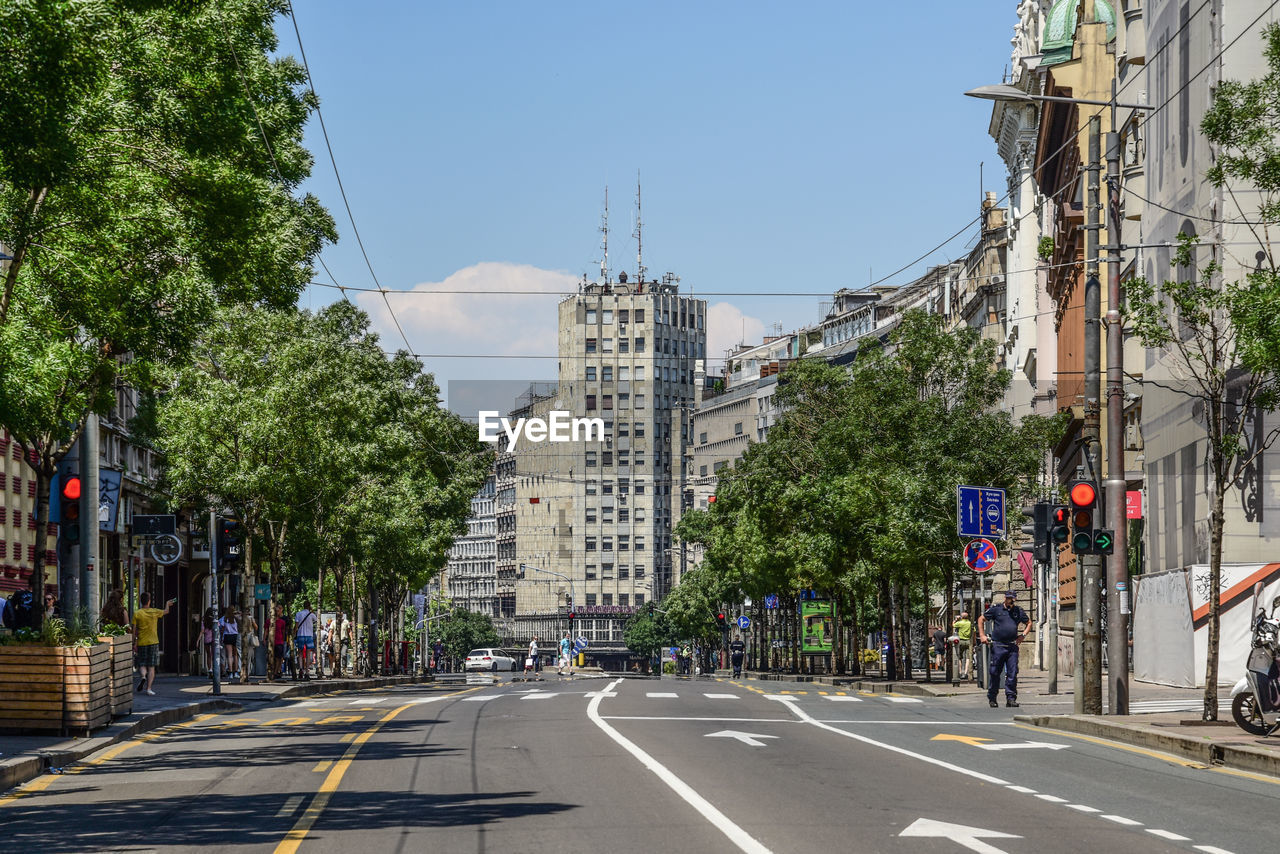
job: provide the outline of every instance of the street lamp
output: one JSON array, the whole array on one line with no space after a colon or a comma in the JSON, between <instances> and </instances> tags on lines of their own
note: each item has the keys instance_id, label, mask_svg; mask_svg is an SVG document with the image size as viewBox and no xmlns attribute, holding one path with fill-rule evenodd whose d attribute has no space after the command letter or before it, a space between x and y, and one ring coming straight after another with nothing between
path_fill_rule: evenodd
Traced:
<instances>
[{"instance_id":1,"label":"street lamp","mask_svg":"<svg viewBox=\"0 0 1280 854\"><path fill-rule=\"evenodd\" d=\"M1121 610L1128 589L1126 490L1123 438L1123 339L1120 317L1121 290L1119 281L1121 253L1118 207L1109 203L1107 207L1108 252L1107 373L1108 440L1107 444L1106 519L1115 539L1107 559L1109 683L1108 710L1111 714L1128 714L1128 651L1127 609ZM1096 278L1098 189L1100 120L1096 113L1089 121L1089 200L1086 263L1094 266L1085 283L1085 426L1082 432L1086 453L1096 477L1100 427L1099 404L1101 340L1097 330L1100 322L1099 285ZM1109 193L1119 193L1119 136L1115 129L1117 108L1151 111L1151 105L1117 102L1114 77L1110 100L1031 94L1007 84L981 86L964 93L969 97L1010 102L1046 102L1109 107L1111 127L1107 135L1106 170ZM1082 555L1081 609L1097 613L1098 567L1095 557ZM1097 670L1096 684L1100 695L1100 649L1088 657ZM1076 712L1082 712L1089 686L1076 694ZM1082 623L1077 619L1076 639L1081 638ZM1056 641L1051 653L1056 657ZM1077 673L1084 662L1077 662Z\"/></svg>"}]
</instances>

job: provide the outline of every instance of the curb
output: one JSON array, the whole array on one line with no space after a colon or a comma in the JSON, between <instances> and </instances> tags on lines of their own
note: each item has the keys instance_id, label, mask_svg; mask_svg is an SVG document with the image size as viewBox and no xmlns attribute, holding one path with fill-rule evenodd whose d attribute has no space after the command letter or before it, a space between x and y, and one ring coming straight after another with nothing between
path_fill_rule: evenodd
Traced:
<instances>
[{"instance_id":1,"label":"curb","mask_svg":"<svg viewBox=\"0 0 1280 854\"><path fill-rule=\"evenodd\" d=\"M148 713L140 713L136 720L128 720L132 715L110 724L97 734L76 742L73 748L46 748L31 754L0 762L0 793L19 786L52 768L58 768L84 759L95 753L146 732L186 720L203 713L241 710L243 701L270 702L332 691L354 690L430 682L431 676L381 676L369 679L317 681L294 685L268 698L225 695L197 701Z\"/></svg>"},{"instance_id":2,"label":"curb","mask_svg":"<svg viewBox=\"0 0 1280 854\"><path fill-rule=\"evenodd\" d=\"M1210 766L1218 766L1276 777L1280 777L1280 750L1272 750L1231 742L1217 742L1208 737L1169 732L1150 725L1104 720L1088 716L1066 715L1015 715L1013 721L1047 729L1054 729L1102 738L1165 752Z\"/></svg>"}]
</instances>

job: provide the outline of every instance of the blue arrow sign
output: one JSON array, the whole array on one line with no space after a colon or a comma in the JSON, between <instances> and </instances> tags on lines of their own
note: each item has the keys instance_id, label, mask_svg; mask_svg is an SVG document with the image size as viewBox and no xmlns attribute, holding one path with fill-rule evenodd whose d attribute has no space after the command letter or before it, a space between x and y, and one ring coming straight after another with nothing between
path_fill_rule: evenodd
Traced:
<instances>
[{"instance_id":1,"label":"blue arrow sign","mask_svg":"<svg viewBox=\"0 0 1280 854\"><path fill-rule=\"evenodd\" d=\"M744 630L748 629L750 626L750 621L749 617L745 615L742 615L737 618L736 623L738 628Z\"/></svg>"},{"instance_id":2,"label":"blue arrow sign","mask_svg":"<svg viewBox=\"0 0 1280 854\"><path fill-rule=\"evenodd\" d=\"M962 485L957 487L957 528L959 536L972 537L988 537L1003 538L1005 533L1005 493L1003 489Z\"/></svg>"}]
</instances>

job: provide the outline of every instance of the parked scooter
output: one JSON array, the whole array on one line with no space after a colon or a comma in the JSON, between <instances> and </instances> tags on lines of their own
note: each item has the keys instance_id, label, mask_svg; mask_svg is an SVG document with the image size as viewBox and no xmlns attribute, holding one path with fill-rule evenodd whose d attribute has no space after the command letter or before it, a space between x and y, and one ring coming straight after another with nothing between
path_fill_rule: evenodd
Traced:
<instances>
[{"instance_id":1,"label":"parked scooter","mask_svg":"<svg viewBox=\"0 0 1280 854\"><path fill-rule=\"evenodd\" d=\"M1270 618L1264 608L1259 608L1258 601L1262 591L1262 582L1255 584L1251 613L1254 617L1252 627L1252 646L1246 665L1246 674L1232 689L1232 716L1236 723L1247 732L1255 735L1268 736L1280 730L1280 662L1276 661L1280 653L1280 618L1276 618L1280 605L1280 595L1273 599Z\"/></svg>"}]
</instances>

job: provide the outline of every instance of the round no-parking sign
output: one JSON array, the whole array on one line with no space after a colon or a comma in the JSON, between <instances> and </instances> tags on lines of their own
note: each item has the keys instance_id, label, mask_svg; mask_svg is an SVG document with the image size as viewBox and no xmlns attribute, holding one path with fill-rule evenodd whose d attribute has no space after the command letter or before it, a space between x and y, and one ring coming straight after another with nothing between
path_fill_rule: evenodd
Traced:
<instances>
[{"instance_id":1,"label":"round no-parking sign","mask_svg":"<svg viewBox=\"0 0 1280 854\"><path fill-rule=\"evenodd\" d=\"M967 566L976 572L980 573L988 571L994 566L998 556L996 548L993 542L986 539L975 539L966 544L964 551L964 560Z\"/></svg>"}]
</instances>

